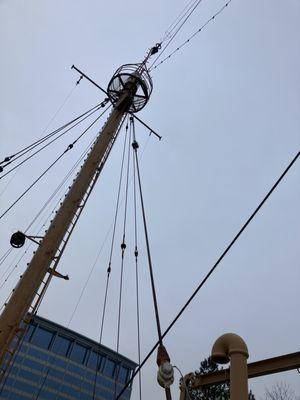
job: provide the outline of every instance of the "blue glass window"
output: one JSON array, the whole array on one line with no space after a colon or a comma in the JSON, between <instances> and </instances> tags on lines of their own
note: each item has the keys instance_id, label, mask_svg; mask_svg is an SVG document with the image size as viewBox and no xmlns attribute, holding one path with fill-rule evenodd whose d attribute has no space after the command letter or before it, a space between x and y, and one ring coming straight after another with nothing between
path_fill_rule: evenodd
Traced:
<instances>
[{"instance_id":1,"label":"blue glass window","mask_svg":"<svg viewBox=\"0 0 300 400\"><path fill-rule=\"evenodd\" d=\"M52 347L52 351L55 353L63 356L67 356L70 348L71 342L70 340L62 336L58 335L55 339L55 340Z\"/></svg>"},{"instance_id":2,"label":"blue glass window","mask_svg":"<svg viewBox=\"0 0 300 400\"><path fill-rule=\"evenodd\" d=\"M40 347L45 349L49 349L50 344L52 340L54 333L51 331L40 327L36 329L32 337L31 342L36 345Z\"/></svg>"},{"instance_id":3,"label":"blue glass window","mask_svg":"<svg viewBox=\"0 0 300 400\"><path fill-rule=\"evenodd\" d=\"M40 396L43 400L51 400L55 399L55 395L56 396L53 392L50 392L45 388L41 391Z\"/></svg>"},{"instance_id":4,"label":"blue glass window","mask_svg":"<svg viewBox=\"0 0 300 400\"><path fill-rule=\"evenodd\" d=\"M71 356L70 354L70 359L78 363L84 364L85 358L87 352L87 348L77 343L75 343L72 349Z\"/></svg>"},{"instance_id":5,"label":"blue glass window","mask_svg":"<svg viewBox=\"0 0 300 400\"><path fill-rule=\"evenodd\" d=\"M121 367L119 368L118 381L124 384L127 382L129 374L129 370L128 369L124 367Z\"/></svg>"},{"instance_id":6,"label":"blue glass window","mask_svg":"<svg viewBox=\"0 0 300 400\"><path fill-rule=\"evenodd\" d=\"M113 377L115 372L115 366L116 368L115 362L109 359L106 359L106 361L104 371L105 374L110 377Z\"/></svg>"},{"instance_id":7,"label":"blue glass window","mask_svg":"<svg viewBox=\"0 0 300 400\"><path fill-rule=\"evenodd\" d=\"M30 352L30 356L32 356L38 359L47 360L49 356L48 354L43 352L42 350L31 347L29 351ZM27 353L27 351L25 355L26 357Z\"/></svg>"},{"instance_id":8,"label":"blue glass window","mask_svg":"<svg viewBox=\"0 0 300 400\"><path fill-rule=\"evenodd\" d=\"M18 362L20 362L22 366L23 365L32 369L38 370L39 371L43 368L43 364L40 363L36 361L31 359L24 356L20 356L20 359L18 356Z\"/></svg>"},{"instance_id":9,"label":"blue glass window","mask_svg":"<svg viewBox=\"0 0 300 400\"><path fill-rule=\"evenodd\" d=\"M5 398L12 400L20 400L20 395L11 391L11 390L6 389L2 391L2 395L4 399Z\"/></svg>"},{"instance_id":10,"label":"blue glass window","mask_svg":"<svg viewBox=\"0 0 300 400\"><path fill-rule=\"evenodd\" d=\"M69 362L68 369L69 371L78 375L81 376L85 373L85 371L84 367L81 367L81 365L70 363Z\"/></svg>"},{"instance_id":11,"label":"blue glass window","mask_svg":"<svg viewBox=\"0 0 300 400\"><path fill-rule=\"evenodd\" d=\"M96 367L98 364L98 368L97 369L100 370L101 365L103 357L100 354L93 351L91 351L89 356L88 363L87 362L88 367L94 370L96 370Z\"/></svg>"},{"instance_id":12,"label":"blue glass window","mask_svg":"<svg viewBox=\"0 0 300 400\"><path fill-rule=\"evenodd\" d=\"M29 324L31 325L24 324L25 333L24 338L25 341L28 342L30 341L32 335L34 330L35 330L36 326L35 324Z\"/></svg>"},{"instance_id":13,"label":"blue glass window","mask_svg":"<svg viewBox=\"0 0 300 400\"><path fill-rule=\"evenodd\" d=\"M51 366L48 371L48 376L52 378L53 377L58 379L62 379L63 373L61 371L57 370Z\"/></svg>"},{"instance_id":14,"label":"blue glass window","mask_svg":"<svg viewBox=\"0 0 300 400\"><path fill-rule=\"evenodd\" d=\"M26 393L32 394L36 392L36 388L33 385L33 384L22 381L15 379L12 384L13 388L16 389L20 390Z\"/></svg>"}]
</instances>

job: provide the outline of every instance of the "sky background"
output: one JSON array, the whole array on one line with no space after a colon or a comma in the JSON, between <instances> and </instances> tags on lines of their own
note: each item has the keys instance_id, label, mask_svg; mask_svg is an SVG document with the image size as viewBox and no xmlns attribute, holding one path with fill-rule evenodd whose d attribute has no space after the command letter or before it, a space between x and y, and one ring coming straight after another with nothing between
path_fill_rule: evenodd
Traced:
<instances>
[{"instance_id":1,"label":"sky background","mask_svg":"<svg viewBox=\"0 0 300 400\"><path fill-rule=\"evenodd\" d=\"M155 278L163 331L299 149L300 103L299 0L232 0L229 6L188 45L152 73L154 88L149 104L138 115L164 137L160 143L141 126L136 127L141 150L141 169ZM0 0L1 159L39 138L48 129L55 128L102 100L102 93L84 79L48 127L50 121L75 85L79 75L69 68L74 64L105 88L114 72L121 64L141 61L149 48L162 39L166 30L187 3L181 0L112 2L56 0L32 1ZM299 237L300 166L298 161L168 335L165 342L172 361L185 374L198 368L201 360L209 355L213 342L224 332L233 332L242 336L248 345L250 362L299 350L299 258L300 254ZM41 315L98 340L112 225L116 199L124 132L122 131L61 261L59 272L70 274L70 281L54 279L40 310ZM1 219L1 256L9 247L9 238L14 231L25 229L103 124L104 120L82 139L13 210ZM120 352L137 361L137 345L134 282L132 184L130 188ZM1 212L82 132L81 128L61 139L19 170L0 181ZM157 338L142 228L139 222L142 354L147 354ZM115 350L123 207L121 207L113 262L103 343ZM20 261L26 247L12 252L0 270L0 299L3 303L32 256L33 244ZM203 0L170 49L175 48L217 11L226 2L217 0ZM300 375L294 371L248 381L258 400L263 396L265 389L278 381L286 381L299 396L300 392ZM143 400L164 399L164 393L156 382L156 364L154 355L143 368ZM47 217L66 187L31 229L32 235L48 225ZM93 272L73 317L69 322L93 266ZM174 399L179 397L177 372L172 390ZM138 400L137 382L131 399Z\"/></svg>"}]
</instances>

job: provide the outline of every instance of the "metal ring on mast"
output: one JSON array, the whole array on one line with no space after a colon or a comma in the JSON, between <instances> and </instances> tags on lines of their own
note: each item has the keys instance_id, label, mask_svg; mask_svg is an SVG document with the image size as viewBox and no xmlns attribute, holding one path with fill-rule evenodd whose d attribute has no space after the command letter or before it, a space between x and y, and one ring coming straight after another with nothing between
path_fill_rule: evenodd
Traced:
<instances>
[{"instance_id":1,"label":"metal ring on mast","mask_svg":"<svg viewBox=\"0 0 300 400\"><path fill-rule=\"evenodd\" d=\"M124 89L128 89L129 86L133 86L134 90L132 94L132 102L129 107L128 112L134 113L139 111L145 106L149 99L152 92L153 87L152 80L144 63L140 63L136 64L126 64L117 69L110 81L107 89L107 93L112 103L114 104L119 100L120 96L124 91Z\"/></svg>"}]
</instances>

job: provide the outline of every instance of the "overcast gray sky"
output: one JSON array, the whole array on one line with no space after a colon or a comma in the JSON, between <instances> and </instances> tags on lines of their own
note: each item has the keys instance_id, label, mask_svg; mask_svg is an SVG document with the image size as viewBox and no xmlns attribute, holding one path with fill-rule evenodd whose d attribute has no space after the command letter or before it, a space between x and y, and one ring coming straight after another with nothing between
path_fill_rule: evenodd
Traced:
<instances>
[{"instance_id":1,"label":"overcast gray sky","mask_svg":"<svg viewBox=\"0 0 300 400\"><path fill-rule=\"evenodd\" d=\"M154 89L149 104L139 115L164 137L160 143L141 126L136 127L142 151L141 167L153 262L163 330L165 328L235 234L299 149L300 103L299 0L232 0L227 9L185 48L153 72ZM0 0L1 98L1 158L32 142L39 137L78 79L78 75L69 69L73 63L105 87L116 68L125 63L141 61L147 49L161 39L166 29L187 3L182 0L109 2L58 0ZM299 350L299 252L299 188L300 166L298 161L167 337L166 344L172 360L185 374L198 368L200 361L209 355L214 340L223 333L231 331L241 335L248 344L251 362L257 360ZM112 223L117 187L123 138L121 134L62 260L59 270L70 275L70 281L53 280L40 314L66 326L79 296ZM84 139L1 221L1 254L7 250L11 233L27 226L103 123ZM109 239L105 244L70 327L94 339L98 338L109 247ZM130 358L137 360L134 283L132 195L129 219L120 350ZM76 135L71 134L19 170L12 182L8 177L0 181L1 212L59 155ZM143 237L140 233L142 353L146 354L157 339ZM103 99L102 93L86 81L82 81L48 129L54 128ZM118 229L109 296L108 315L104 331L103 344L116 348L117 290L119 285L121 228ZM203 0L170 49L176 47L218 10L225 2L217 0ZM259 399L265 388L277 381L286 381L300 395L300 375L295 371L249 381L250 386ZM156 382L156 364L153 356L143 371L143 400L164 399L164 393ZM0 293L2 303L31 257L32 245ZM15 256L20 258L24 249L12 253L0 270L1 276ZM35 234L46 219L46 214L31 228ZM176 382L172 390L175 398L179 396ZM135 384L132 399L139 399Z\"/></svg>"}]
</instances>

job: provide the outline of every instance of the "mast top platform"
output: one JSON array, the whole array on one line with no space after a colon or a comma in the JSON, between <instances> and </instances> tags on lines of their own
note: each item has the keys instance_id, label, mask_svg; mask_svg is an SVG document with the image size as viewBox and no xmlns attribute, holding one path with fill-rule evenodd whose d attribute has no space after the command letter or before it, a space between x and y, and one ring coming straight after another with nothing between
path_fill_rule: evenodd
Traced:
<instances>
[{"instance_id":1,"label":"mast top platform","mask_svg":"<svg viewBox=\"0 0 300 400\"><path fill-rule=\"evenodd\" d=\"M140 63L136 64L127 64L123 65L117 69L110 81L108 85L107 92L108 96L113 104L117 102L121 95L124 91L124 89L133 88L132 93L132 101L129 107L128 111L134 113L140 111L147 103L149 99L152 92L153 87L152 80L144 63Z\"/></svg>"}]
</instances>

